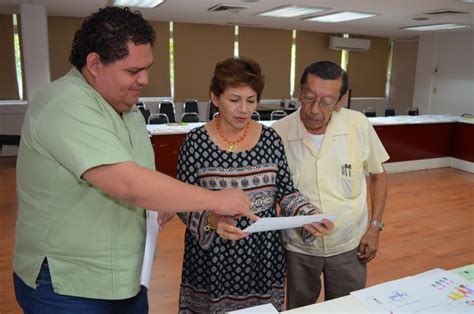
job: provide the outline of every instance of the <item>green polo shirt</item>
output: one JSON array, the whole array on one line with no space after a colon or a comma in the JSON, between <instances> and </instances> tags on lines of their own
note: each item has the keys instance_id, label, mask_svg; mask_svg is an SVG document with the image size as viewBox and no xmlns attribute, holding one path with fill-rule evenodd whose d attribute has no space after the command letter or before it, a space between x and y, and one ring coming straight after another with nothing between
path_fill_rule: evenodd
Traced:
<instances>
[{"instance_id":1,"label":"green polo shirt","mask_svg":"<svg viewBox=\"0 0 474 314\"><path fill-rule=\"evenodd\" d=\"M22 131L21 143L17 161L17 191L19 204L13 265L15 271L28 286L36 288L35 282L44 258L48 259L54 291L60 294L101 299L124 299L136 295L140 288L140 275L144 250L146 225L144 210L124 203L107 195L80 178L86 170L102 165L133 161L144 167L154 169L154 158L152 148L143 117L139 111L133 110L120 116L86 81L78 70L73 69L63 77L53 82L39 92L29 104Z\"/></svg>"}]
</instances>

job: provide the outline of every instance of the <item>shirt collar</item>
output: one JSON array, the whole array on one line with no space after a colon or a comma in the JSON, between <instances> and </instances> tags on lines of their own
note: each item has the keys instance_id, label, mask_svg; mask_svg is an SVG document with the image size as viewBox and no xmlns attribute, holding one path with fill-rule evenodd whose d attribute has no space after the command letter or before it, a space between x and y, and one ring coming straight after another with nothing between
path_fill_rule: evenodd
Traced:
<instances>
[{"instance_id":1,"label":"shirt collar","mask_svg":"<svg viewBox=\"0 0 474 314\"><path fill-rule=\"evenodd\" d=\"M334 111L332 115L324 135L327 136L334 136L347 134L348 130L346 125L342 117L344 114L345 108L341 108L339 112ZM291 127L290 125L288 136L288 140L301 140L308 136L308 132L304 126L300 118L300 113L301 107L292 115Z\"/></svg>"}]
</instances>

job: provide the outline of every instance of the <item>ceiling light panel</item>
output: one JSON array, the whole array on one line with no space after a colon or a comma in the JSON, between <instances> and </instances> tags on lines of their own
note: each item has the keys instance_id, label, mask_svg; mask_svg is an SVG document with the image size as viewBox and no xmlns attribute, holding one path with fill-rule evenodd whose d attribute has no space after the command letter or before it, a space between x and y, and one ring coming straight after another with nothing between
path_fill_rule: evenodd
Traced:
<instances>
[{"instance_id":1,"label":"ceiling light panel","mask_svg":"<svg viewBox=\"0 0 474 314\"><path fill-rule=\"evenodd\" d=\"M468 28L472 27L470 25L458 24L448 23L444 23L446 24L441 24L423 25L417 26L403 27L402 29L414 31L425 31L440 30L457 29L464 28Z\"/></svg>"},{"instance_id":2,"label":"ceiling light panel","mask_svg":"<svg viewBox=\"0 0 474 314\"><path fill-rule=\"evenodd\" d=\"M277 8L259 13L256 15L265 16L278 17L287 18L313 14L319 12L327 10L327 8L321 8L301 6L289 5L278 7Z\"/></svg>"},{"instance_id":3,"label":"ceiling light panel","mask_svg":"<svg viewBox=\"0 0 474 314\"><path fill-rule=\"evenodd\" d=\"M356 12L350 11L345 11L341 12L338 12L329 14L306 18L303 20L312 21L322 22L329 23L334 23L347 21L359 19L369 18L375 16L376 16L376 14L370 13Z\"/></svg>"},{"instance_id":4,"label":"ceiling light panel","mask_svg":"<svg viewBox=\"0 0 474 314\"><path fill-rule=\"evenodd\" d=\"M164 2L164 0L112 0L111 3L112 6L123 7L146 8L153 8Z\"/></svg>"}]
</instances>

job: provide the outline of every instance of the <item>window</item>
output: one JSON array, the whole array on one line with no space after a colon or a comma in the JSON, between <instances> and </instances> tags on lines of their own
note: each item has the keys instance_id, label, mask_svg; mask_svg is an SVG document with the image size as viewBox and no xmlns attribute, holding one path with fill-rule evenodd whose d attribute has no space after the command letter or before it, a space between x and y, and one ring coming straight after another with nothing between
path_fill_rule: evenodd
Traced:
<instances>
[{"instance_id":1,"label":"window","mask_svg":"<svg viewBox=\"0 0 474 314\"><path fill-rule=\"evenodd\" d=\"M290 98L294 98L295 81L296 65L296 41L297 31L293 29L292 34L292 43L291 50L290 71Z\"/></svg>"},{"instance_id":2,"label":"window","mask_svg":"<svg viewBox=\"0 0 474 314\"><path fill-rule=\"evenodd\" d=\"M239 57L239 27L237 24L234 28L234 57L237 58Z\"/></svg>"},{"instance_id":3,"label":"window","mask_svg":"<svg viewBox=\"0 0 474 314\"><path fill-rule=\"evenodd\" d=\"M174 99L174 90L175 92L174 85L174 44L173 27L173 23L171 20L169 23L169 58L170 62L169 66L170 76L170 82L171 98Z\"/></svg>"},{"instance_id":4,"label":"window","mask_svg":"<svg viewBox=\"0 0 474 314\"><path fill-rule=\"evenodd\" d=\"M21 55L20 42L18 30L17 15L13 14L13 32L14 50L15 54L16 74L17 82L19 99L23 101L23 87L22 68Z\"/></svg>"},{"instance_id":5,"label":"window","mask_svg":"<svg viewBox=\"0 0 474 314\"><path fill-rule=\"evenodd\" d=\"M340 64L341 68L347 72L347 69L349 61L349 51L345 49L344 48L341 52L341 62ZM345 38L349 38L349 34L343 34L344 39Z\"/></svg>"}]
</instances>

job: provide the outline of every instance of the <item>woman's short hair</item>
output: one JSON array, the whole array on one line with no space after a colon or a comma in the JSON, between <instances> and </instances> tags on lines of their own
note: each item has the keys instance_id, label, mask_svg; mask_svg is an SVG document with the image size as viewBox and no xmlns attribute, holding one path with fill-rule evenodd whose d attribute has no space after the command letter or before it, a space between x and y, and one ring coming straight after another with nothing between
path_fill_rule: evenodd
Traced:
<instances>
[{"instance_id":1,"label":"woman's short hair","mask_svg":"<svg viewBox=\"0 0 474 314\"><path fill-rule=\"evenodd\" d=\"M254 90L257 94L257 101L260 101L261 95L263 91L265 82L265 78L258 63L251 59L246 57L239 57L237 58L229 58L216 64L213 76L210 83L210 91L217 97L218 97L225 92L226 88L233 87L248 86Z\"/></svg>"}]
</instances>

